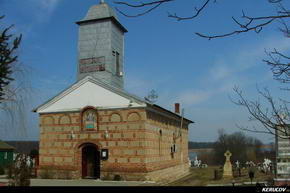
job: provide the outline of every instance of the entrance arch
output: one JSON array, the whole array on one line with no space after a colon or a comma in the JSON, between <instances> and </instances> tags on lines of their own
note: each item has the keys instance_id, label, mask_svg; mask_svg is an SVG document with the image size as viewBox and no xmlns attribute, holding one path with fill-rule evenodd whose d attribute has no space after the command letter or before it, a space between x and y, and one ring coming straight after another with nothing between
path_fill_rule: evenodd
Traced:
<instances>
[{"instance_id":1,"label":"entrance arch","mask_svg":"<svg viewBox=\"0 0 290 193\"><path fill-rule=\"evenodd\" d=\"M98 146L97 146L94 144L83 144L82 147L82 178L97 179L101 178L100 177L100 152Z\"/></svg>"}]
</instances>

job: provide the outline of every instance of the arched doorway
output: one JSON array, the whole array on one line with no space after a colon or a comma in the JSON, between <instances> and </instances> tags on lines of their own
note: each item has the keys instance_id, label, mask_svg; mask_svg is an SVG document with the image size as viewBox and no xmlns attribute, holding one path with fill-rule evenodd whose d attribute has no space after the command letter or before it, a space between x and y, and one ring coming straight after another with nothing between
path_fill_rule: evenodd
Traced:
<instances>
[{"instance_id":1,"label":"arched doorway","mask_svg":"<svg viewBox=\"0 0 290 193\"><path fill-rule=\"evenodd\" d=\"M93 144L85 144L82 149L82 178L95 179L99 179L100 177L100 151L99 151L97 146Z\"/></svg>"}]
</instances>

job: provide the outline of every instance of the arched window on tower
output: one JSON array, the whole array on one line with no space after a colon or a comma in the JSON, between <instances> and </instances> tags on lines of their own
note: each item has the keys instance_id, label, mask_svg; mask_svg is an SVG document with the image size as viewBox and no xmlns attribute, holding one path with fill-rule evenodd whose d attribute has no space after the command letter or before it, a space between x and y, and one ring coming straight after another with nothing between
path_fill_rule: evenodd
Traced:
<instances>
[{"instance_id":1,"label":"arched window on tower","mask_svg":"<svg viewBox=\"0 0 290 193\"><path fill-rule=\"evenodd\" d=\"M120 65L120 55L117 51L116 54L116 74L117 76L121 76Z\"/></svg>"}]
</instances>

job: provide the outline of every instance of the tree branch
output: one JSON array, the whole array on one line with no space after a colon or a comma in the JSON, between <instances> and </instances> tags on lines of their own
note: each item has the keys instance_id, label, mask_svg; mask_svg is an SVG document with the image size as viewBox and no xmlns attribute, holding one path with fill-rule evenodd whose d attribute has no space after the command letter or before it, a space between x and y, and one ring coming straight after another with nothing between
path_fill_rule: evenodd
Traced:
<instances>
[{"instance_id":1,"label":"tree branch","mask_svg":"<svg viewBox=\"0 0 290 193\"><path fill-rule=\"evenodd\" d=\"M125 5L129 7L136 8L148 7L152 6L151 8L145 11L135 15L129 15L117 8L116 9L119 13L127 17L133 18L135 17L139 17L149 13L156 9L163 4L166 3L173 1L175 0L159 0L157 1L153 1L145 3L141 2L138 4L132 4L122 1L116 1L113 3L121 5Z\"/></svg>"},{"instance_id":2,"label":"tree branch","mask_svg":"<svg viewBox=\"0 0 290 193\"><path fill-rule=\"evenodd\" d=\"M238 126L238 128L243 129L241 130L259 133L265 133L273 135L276 135L281 138L285 138L290 139L289 130L289 124L285 122L290 120L283 115L289 115L289 112L286 103L277 107L268 89L265 88L263 92L257 88L259 94L264 97L270 106L270 111L269 108L261 109L262 106L259 101L249 101L245 99L243 95L241 90L237 87L234 87L234 91L237 95L239 99L235 102L231 97L230 99L234 104L245 107L246 108L250 115L250 120L253 120L258 121L263 125L265 129L264 131L255 129L251 129L243 127Z\"/></svg>"},{"instance_id":3,"label":"tree branch","mask_svg":"<svg viewBox=\"0 0 290 193\"><path fill-rule=\"evenodd\" d=\"M177 13L172 14L168 13L168 17L170 17L176 19L178 21L184 20L188 20L196 18L208 4L210 1L211 0L206 0L205 3L200 7L202 8L196 8L195 6L195 10L196 12L193 16L187 17L181 17L176 14Z\"/></svg>"},{"instance_id":4,"label":"tree branch","mask_svg":"<svg viewBox=\"0 0 290 193\"><path fill-rule=\"evenodd\" d=\"M206 38L210 40L216 38L220 38L230 36L237 34L244 33L251 31L255 31L257 33L261 32L262 28L267 25L271 23L276 19L274 18L267 21L268 22L261 23L252 27L248 27L248 25L254 20L250 20L247 24L243 25L239 23L237 24L241 26L239 27L244 29L243 30L239 30L233 31L229 33L219 35L215 35L209 36L211 35L205 35L198 32L194 33L197 35L203 38ZM235 23L237 23L237 22L234 18Z\"/></svg>"}]
</instances>

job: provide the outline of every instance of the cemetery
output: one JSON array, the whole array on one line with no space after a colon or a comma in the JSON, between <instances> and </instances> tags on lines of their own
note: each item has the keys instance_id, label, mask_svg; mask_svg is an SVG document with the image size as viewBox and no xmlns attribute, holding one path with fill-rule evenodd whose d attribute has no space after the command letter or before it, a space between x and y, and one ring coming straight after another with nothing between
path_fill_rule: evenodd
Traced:
<instances>
[{"instance_id":1,"label":"cemetery","mask_svg":"<svg viewBox=\"0 0 290 193\"><path fill-rule=\"evenodd\" d=\"M224 165L218 166L209 166L205 163L203 163L196 156L194 160L191 160L190 165L191 170L190 171L191 174L181 179L168 184L170 186L256 186L256 184L267 185L273 185L273 180L275 171L271 160L265 157L262 163L255 163L250 160L242 163L237 160L235 162L231 160L231 152L227 151L224 155L225 157L224 161Z\"/></svg>"}]
</instances>

